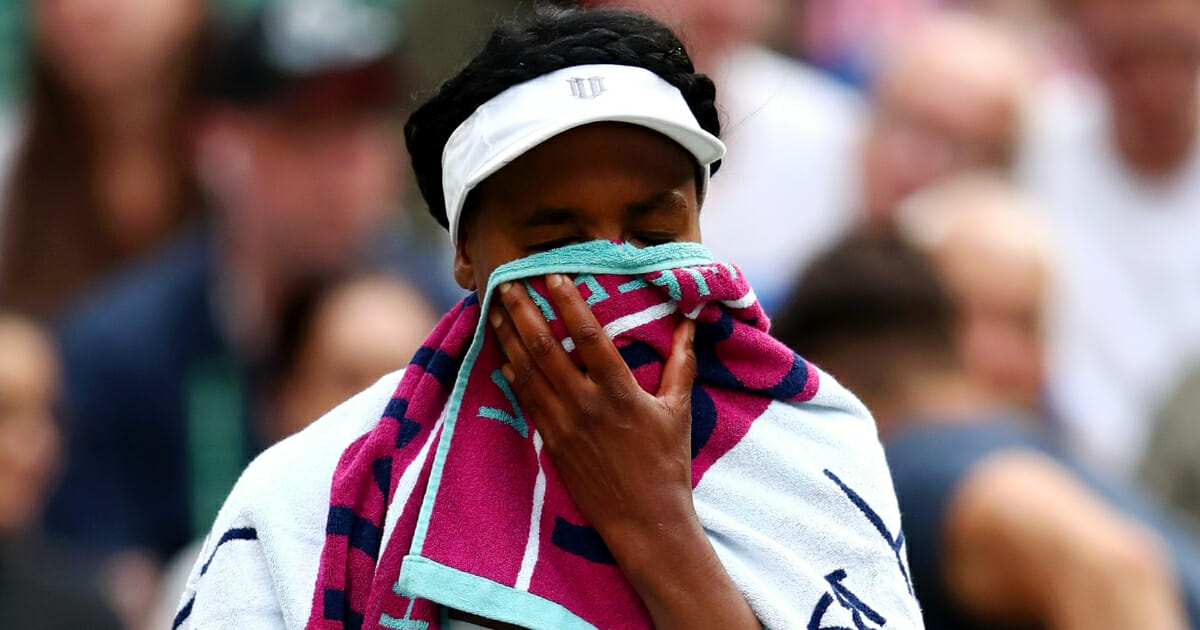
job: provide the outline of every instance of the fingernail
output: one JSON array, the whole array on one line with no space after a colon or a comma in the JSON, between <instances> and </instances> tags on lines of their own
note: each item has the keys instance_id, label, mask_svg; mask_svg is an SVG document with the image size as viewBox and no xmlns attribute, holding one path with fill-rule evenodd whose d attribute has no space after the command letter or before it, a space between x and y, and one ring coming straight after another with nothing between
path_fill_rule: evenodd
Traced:
<instances>
[{"instance_id":1,"label":"fingernail","mask_svg":"<svg viewBox=\"0 0 1200 630\"><path fill-rule=\"evenodd\" d=\"M688 336L690 341L694 341L696 330L696 324L694 320L688 319L688 325L689 329L688 332Z\"/></svg>"},{"instance_id":2,"label":"fingernail","mask_svg":"<svg viewBox=\"0 0 1200 630\"><path fill-rule=\"evenodd\" d=\"M546 281L547 285L551 288L556 288L562 284L562 276L558 274L550 274L546 276Z\"/></svg>"},{"instance_id":3,"label":"fingernail","mask_svg":"<svg viewBox=\"0 0 1200 630\"><path fill-rule=\"evenodd\" d=\"M504 294L510 291L512 287L512 282L504 282L499 287L500 293Z\"/></svg>"},{"instance_id":4,"label":"fingernail","mask_svg":"<svg viewBox=\"0 0 1200 630\"><path fill-rule=\"evenodd\" d=\"M489 313L488 317L489 321L494 328L499 328L502 322L502 317L498 310L492 309Z\"/></svg>"},{"instance_id":5,"label":"fingernail","mask_svg":"<svg viewBox=\"0 0 1200 630\"><path fill-rule=\"evenodd\" d=\"M505 379L511 384L514 380L514 374L510 366L506 364L507 365L502 366L500 370Z\"/></svg>"}]
</instances>

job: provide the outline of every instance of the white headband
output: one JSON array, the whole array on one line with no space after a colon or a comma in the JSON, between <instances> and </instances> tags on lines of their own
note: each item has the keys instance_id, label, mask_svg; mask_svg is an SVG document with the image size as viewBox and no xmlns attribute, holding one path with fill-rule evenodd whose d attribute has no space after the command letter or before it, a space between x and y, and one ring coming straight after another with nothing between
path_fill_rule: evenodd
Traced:
<instances>
[{"instance_id":1,"label":"white headband","mask_svg":"<svg viewBox=\"0 0 1200 630\"><path fill-rule=\"evenodd\" d=\"M646 127L669 137L691 153L703 168L702 187L706 187L710 165L724 156L725 146L718 138L701 128L680 91L649 70L633 66L599 64L567 67L510 88L482 105L455 130L445 145L442 157L444 201L452 241L457 243L460 216L469 192L482 181L534 147L565 131L595 122L622 122Z\"/></svg>"}]
</instances>

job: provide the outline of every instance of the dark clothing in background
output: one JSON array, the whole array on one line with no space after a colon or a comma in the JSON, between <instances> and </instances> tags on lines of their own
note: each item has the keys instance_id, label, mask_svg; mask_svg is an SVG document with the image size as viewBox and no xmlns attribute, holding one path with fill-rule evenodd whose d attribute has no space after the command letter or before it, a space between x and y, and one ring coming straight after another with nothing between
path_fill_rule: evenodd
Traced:
<instances>
[{"instance_id":1,"label":"dark clothing in background","mask_svg":"<svg viewBox=\"0 0 1200 630\"><path fill-rule=\"evenodd\" d=\"M186 234L160 257L124 272L92 293L60 329L67 402L68 457L64 478L48 509L47 524L49 531L103 553L137 547L168 557L205 529L221 499L255 451L246 420L245 373L229 352L216 324L212 248L208 232L197 230Z\"/></svg>"},{"instance_id":2,"label":"dark clothing in background","mask_svg":"<svg viewBox=\"0 0 1200 630\"><path fill-rule=\"evenodd\" d=\"M211 230L199 227L182 235L161 255L124 271L90 293L59 327L64 362L68 436L67 469L47 512L47 530L102 554L130 548L150 550L164 559L209 530L214 516L245 466L266 444L261 431L263 357L249 357L231 347L217 318L221 298L215 238ZM364 264L404 277L439 307L457 302L465 292L450 282L450 261L442 257L443 234L428 235L399 221L379 235Z\"/></svg>"},{"instance_id":3,"label":"dark clothing in background","mask_svg":"<svg viewBox=\"0 0 1200 630\"><path fill-rule=\"evenodd\" d=\"M1001 416L981 423L957 425L933 424L915 425L899 434L885 449L900 504L915 590L922 605L927 630L995 628L972 621L955 608L941 578L941 534L949 505L957 487L976 466L992 455L1016 450L1037 452L1052 459L1119 511L1156 531L1166 544L1184 594L1191 626L1200 629L1200 546L1159 508L1130 488L1119 487L1087 472L1016 419Z\"/></svg>"},{"instance_id":4,"label":"dark clothing in background","mask_svg":"<svg viewBox=\"0 0 1200 630\"><path fill-rule=\"evenodd\" d=\"M119 630L121 626L116 616L102 601L95 584L84 577L91 574L76 563L75 559L61 550L34 540L0 540L0 628L7 630Z\"/></svg>"}]
</instances>

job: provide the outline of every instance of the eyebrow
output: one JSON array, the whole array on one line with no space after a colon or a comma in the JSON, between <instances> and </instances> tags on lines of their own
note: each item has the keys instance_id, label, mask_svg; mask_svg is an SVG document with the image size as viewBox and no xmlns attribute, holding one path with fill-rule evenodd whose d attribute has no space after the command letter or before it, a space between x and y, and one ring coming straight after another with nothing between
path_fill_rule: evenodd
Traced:
<instances>
[{"instance_id":1,"label":"eyebrow","mask_svg":"<svg viewBox=\"0 0 1200 630\"><path fill-rule=\"evenodd\" d=\"M579 211L578 209L566 207L540 207L535 210L527 217L520 222L520 227L526 228L552 226L574 223L578 221Z\"/></svg>"},{"instance_id":2,"label":"eyebrow","mask_svg":"<svg viewBox=\"0 0 1200 630\"><path fill-rule=\"evenodd\" d=\"M678 212L686 209L686 203L673 191L664 191L644 200L625 204L625 213L632 218L658 212Z\"/></svg>"},{"instance_id":3,"label":"eyebrow","mask_svg":"<svg viewBox=\"0 0 1200 630\"><path fill-rule=\"evenodd\" d=\"M519 227L528 228L554 226L571 224L579 222L582 212L579 208L567 207L552 207L548 206L537 208L520 222ZM686 209L686 203L671 191L664 191L646 199L625 204L624 208L625 214L629 217L638 217L658 212L678 212Z\"/></svg>"}]
</instances>

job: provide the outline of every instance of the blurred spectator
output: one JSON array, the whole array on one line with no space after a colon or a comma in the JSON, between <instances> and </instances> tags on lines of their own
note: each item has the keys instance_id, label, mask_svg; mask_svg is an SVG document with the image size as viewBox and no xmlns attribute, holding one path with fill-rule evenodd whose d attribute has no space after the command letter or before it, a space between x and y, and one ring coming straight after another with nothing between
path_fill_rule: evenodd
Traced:
<instances>
[{"instance_id":1,"label":"blurred spectator","mask_svg":"<svg viewBox=\"0 0 1200 630\"><path fill-rule=\"evenodd\" d=\"M200 206L187 158L185 126L194 97L204 20L205 0L37 0L30 5L35 29L31 100L23 115L27 122L24 143L16 155L12 179L0 204L0 293L7 301L43 315L56 314L76 293L108 271L159 248Z\"/></svg>"},{"instance_id":2,"label":"blurred spectator","mask_svg":"<svg viewBox=\"0 0 1200 630\"><path fill-rule=\"evenodd\" d=\"M407 364L437 321L433 308L425 298L405 283L387 275L363 274L314 282L296 294L285 310L274 358L267 368L268 394L260 430L268 444L296 433L340 403L374 383L377 379ZM180 597L201 546L199 540L176 555L164 571L163 585L154 628L169 628L178 609Z\"/></svg>"},{"instance_id":3,"label":"blurred spectator","mask_svg":"<svg viewBox=\"0 0 1200 630\"><path fill-rule=\"evenodd\" d=\"M1089 475L1041 437L1034 421L996 399L965 366L957 344L955 308L929 260L884 230L850 238L811 266L786 312L776 322L776 335L828 370L860 396L875 415L901 505L913 583L929 628L1078 628L1124 630L1132 628L1178 629L1200 626L1200 548L1141 497Z\"/></svg>"},{"instance_id":4,"label":"blurred spectator","mask_svg":"<svg viewBox=\"0 0 1200 630\"><path fill-rule=\"evenodd\" d=\"M1017 155L1024 104L1034 78L1033 63L1007 31L991 21L964 12L941 12L922 19L895 45L874 86L874 110L863 154L863 220L870 226L886 225L900 200L943 176L974 168L989 167L1003 170L1011 167Z\"/></svg>"},{"instance_id":5,"label":"blurred spectator","mask_svg":"<svg viewBox=\"0 0 1200 630\"><path fill-rule=\"evenodd\" d=\"M1181 519L1186 521L1195 535L1200 536L1200 370L1193 369L1157 415L1150 440L1138 472L1143 486L1176 511Z\"/></svg>"},{"instance_id":6,"label":"blurred spectator","mask_svg":"<svg viewBox=\"0 0 1200 630\"><path fill-rule=\"evenodd\" d=\"M1064 3L1066 14L1078 28L1098 79L1075 75L1051 82L1039 96L1022 170L1024 183L1042 200L1062 243L1064 281L1052 320L1050 359L1051 390L1056 406L1061 409L1073 445L1084 458L1118 474L1129 474L1144 451L1153 415L1180 380L1200 348L1200 268L1200 154L1196 142L1200 129L1200 3L1193 0L1073 0Z\"/></svg>"},{"instance_id":7,"label":"blurred spectator","mask_svg":"<svg viewBox=\"0 0 1200 630\"><path fill-rule=\"evenodd\" d=\"M272 383L269 409L265 416L264 436L269 443L297 432L344 400L365 389L381 377L407 364L437 322L438 317L431 304L409 285L393 277L384 275L364 275L336 282L322 282L299 294L285 311L269 379ZM172 610L179 603L172 600Z\"/></svg>"},{"instance_id":8,"label":"blurred spectator","mask_svg":"<svg viewBox=\"0 0 1200 630\"><path fill-rule=\"evenodd\" d=\"M974 172L951 177L917 193L902 204L896 218L903 236L930 257L959 311L958 340L965 369L997 399L1030 415L1047 414L1044 398L1045 376L1045 308L1055 275L1055 248L1049 229L1034 202L998 173Z\"/></svg>"},{"instance_id":9,"label":"blurred spectator","mask_svg":"<svg viewBox=\"0 0 1200 630\"><path fill-rule=\"evenodd\" d=\"M879 66L887 56L886 49L889 44L911 28L916 20L925 13L949 4L948 0L790 0L793 8L791 19L796 51L800 56L831 72L850 84L870 85Z\"/></svg>"},{"instance_id":10,"label":"blurred spectator","mask_svg":"<svg viewBox=\"0 0 1200 630\"><path fill-rule=\"evenodd\" d=\"M401 194L397 96L400 92L393 55L396 47L390 11L336 0L296 0L273 4L222 47L197 131L197 166L213 221L184 235L161 255L127 271L93 292L63 326L67 395L73 426L67 475L48 516L51 528L110 556L110 576L148 611L156 593L145 585L158 563L209 527L218 507L249 458L267 443L253 419L264 411L262 371L288 300L310 280L360 265L375 242L389 234L388 218ZM441 276L418 272L422 283Z\"/></svg>"},{"instance_id":11,"label":"blurred spectator","mask_svg":"<svg viewBox=\"0 0 1200 630\"><path fill-rule=\"evenodd\" d=\"M62 440L55 413L59 392L59 368L57 351L48 333L31 320L0 309L0 627L17 629L32 628L51 630L120 628L115 616L104 604L87 571L66 551L46 542L38 533L36 526L60 464Z\"/></svg>"},{"instance_id":12,"label":"blurred spectator","mask_svg":"<svg viewBox=\"0 0 1200 630\"><path fill-rule=\"evenodd\" d=\"M1077 36L1069 25L1065 23L1059 10L1060 0L960 0L957 5L984 15L1007 27L1012 36L1017 38L1035 61L1039 78L1058 72L1080 70L1086 66Z\"/></svg>"},{"instance_id":13,"label":"blurred spectator","mask_svg":"<svg viewBox=\"0 0 1200 630\"><path fill-rule=\"evenodd\" d=\"M810 258L839 238L853 221L858 155L864 112L858 95L816 70L771 51L754 40L782 8L781 0L594 0L588 4L637 8L676 25L700 70L711 75L718 85L717 103L723 114L723 139L728 147L727 158L711 183L701 218L705 242L718 258L736 263L751 279L762 304L769 311L781 304L795 277Z\"/></svg>"}]
</instances>

